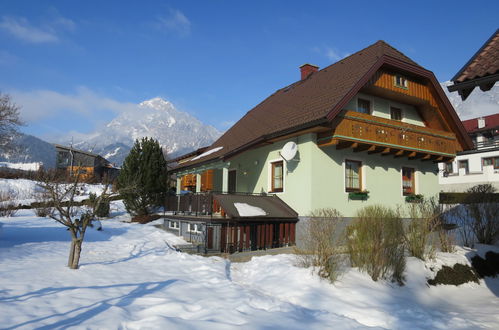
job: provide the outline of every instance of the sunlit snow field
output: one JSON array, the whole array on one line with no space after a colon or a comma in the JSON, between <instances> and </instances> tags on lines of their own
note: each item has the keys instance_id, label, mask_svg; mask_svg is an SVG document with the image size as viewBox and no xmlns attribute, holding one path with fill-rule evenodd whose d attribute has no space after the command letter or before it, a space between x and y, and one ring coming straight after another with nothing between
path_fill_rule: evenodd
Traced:
<instances>
[{"instance_id":1,"label":"sunlit snow field","mask_svg":"<svg viewBox=\"0 0 499 330\"><path fill-rule=\"evenodd\" d=\"M334 285L321 280L307 269L296 267L294 255L286 255L255 257L248 263L231 263L223 258L194 256L178 252L171 246L186 243L181 239L153 226L122 222L129 220L120 201L112 204L114 219L102 221L104 231L89 230L84 243L79 270L71 270L66 267L70 236L64 227L49 219L36 217L31 210L19 211L14 218L0 218L3 225L0 231L0 329L67 328L114 329L230 329L238 327L245 329L350 329L372 327L395 329L458 329L497 328L499 324L499 279L488 279L477 284L430 287L426 285L426 277L433 274L428 268L456 262L468 263L465 255L471 251L458 248L458 254L439 254L433 265L426 265L413 258L408 258L407 283L404 287L385 282L373 282L367 275L350 268Z\"/></svg>"}]
</instances>

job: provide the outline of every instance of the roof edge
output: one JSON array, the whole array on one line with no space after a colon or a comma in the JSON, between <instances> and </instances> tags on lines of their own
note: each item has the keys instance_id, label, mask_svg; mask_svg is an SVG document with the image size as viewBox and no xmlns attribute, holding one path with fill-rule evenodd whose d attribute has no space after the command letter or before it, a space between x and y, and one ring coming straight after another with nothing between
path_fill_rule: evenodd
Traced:
<instances>
[{"instance_id":1,"label":"roof edge","mask_svg":"<svg viewBox=\"0 0 499 330\"><path fill-rule=\"evenodd\" d=\"M499 27L485 42L480 48L465 64L454 76L455 77L451 78L451 81L455 82L455 81L462 73L475 59L482 51L492 40L499 32Z\"/></svg>"}]
</instances>

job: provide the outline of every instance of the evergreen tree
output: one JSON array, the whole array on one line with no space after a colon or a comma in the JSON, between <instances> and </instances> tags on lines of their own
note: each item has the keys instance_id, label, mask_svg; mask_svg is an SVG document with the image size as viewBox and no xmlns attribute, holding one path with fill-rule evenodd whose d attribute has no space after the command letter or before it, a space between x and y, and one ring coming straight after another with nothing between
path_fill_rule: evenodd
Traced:
<instances>
[{"instance_id":1,"label":"evergreen tree","mask_svg":"<svg viewBox=\"0 0 499 330\"><path fill-rule=\"evenodd\" d=\"M167 167L163 152L158 142L151 138L142 138L140 141L136 140L134 145L124 162L118 178L118 186L119 192L123 199L126 208L129 213L133 215L146 215L150 213L152 207L161 205L167 191Z\"/></svg>"}]
</instances>

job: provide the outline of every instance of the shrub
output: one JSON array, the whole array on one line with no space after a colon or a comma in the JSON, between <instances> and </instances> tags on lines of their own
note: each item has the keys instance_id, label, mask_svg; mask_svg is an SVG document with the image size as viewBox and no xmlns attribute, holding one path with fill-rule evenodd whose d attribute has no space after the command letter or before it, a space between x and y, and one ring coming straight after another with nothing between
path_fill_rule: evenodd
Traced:
<instances>
[{"instance_id":1,"label":"shrub","mask_svg":"<svg viewBox=\"0 0 499 330\"><path fill-rule=\"evenodd\" d=\"M342 215L335 209L326 208L324 209L317 209L310 214L310 218L305 224L303 231L303 237L301 247L295 247L295 253L299 255L300 265L304 267L315 267L320 277L325 278L332 282L336 280L339 274L339 268L341 260L341 241L344 236L340 230L338 224Z\"/></svg>"},{"instance_id":2,"label":"shrub","mask_svg":"<svg viewBox=\"0 0 499 330\"><path fill-rule=\"evenodd\" d=\"M430 199L421 198L419 202L409 204L407 212L410 219L411 219L405 232L405 243L408 251L411 255L424 261L434 257L435 249L435 243L433 239L432 233L438 229L439 218L440 215L436 206L435 198L428 198Z\"/></svg>"},{"instance_id":3,"label":"shrub","mask_svg":"<svg viewBox=\"0 0 499 330\"><path fill-rule=\"evenodd\" d=\"M10 217L14 216L17 212L17 209L15 204L15 200L16 196L14 196L8 193L2 192L0 192L0 217Z\"/></svg>"},{"instance_id":4,"label":"shrub","mask_svg":"<svg viewBox=\"0 0 499 330\"><path fill-rule=\"evenodd\" d=\"M427 284L433 285L437 285L441 284L446 285L455 285L457 286L469 282L473 282L480 283L476 273L473 268L467 265L459 264L455 264L452 268L448 266L443 266L437 273L434 279L429 279Z\"/></svg>"},{"instance_id":5,"label":"shrub","mask_svg":"<svg viewBox=\"0 0 499 330\"><path fill-rule=\"evenodd\" d=\"M499 254L491 251L486 252L485 259L484 259L477 255L471 259L473 266L477 272L480 278L487 277L496 277L499 273Z\"/></svg>"},{"instance_id":6,"label":"shrub","mask_svg":"<svg viewBox=\"0 0 499 330\"><path fill-rule=\"evenodd\" d=\"M137 222L141 224L145 224L161 218L161 216L159 215L154 214L151 214L147 215L139 215L135 216L130 220L133 222Z\"/></svg>"},{"instance_id":7,"label":"shrub","mask_svg":"<svg viewBox=\"0 0 499 330\"><path fill-rule=\"evenodd\" d=\"M107 198L102 198L97 203L97 195L94 193L90 193L89 197L90 205L93 209L93 213L98 217L108 217L110 212L110 200Z\"/></svg>"},{"instance_id":8,"label":"shrub","mask_svg":"<svg viewBox=\"0 0 499 330\"><path fill-rule=\"evenodd\" d=\"M388 208L376 205L377 206L368 206L358 211L353 223L347 229L347 245L351 263L355 267L359 267L359 269L368 273L374 281L390 278L402 285L404 281L403 273L405 269L404 240L404 233L402 221L398 213Z\"/></svg>"},{"instance_id":9,"label":"shrub","mask_svg":"<svg viewBox=\"0 0 499 330\"><path fill-rule=\"evenodd\" d=\"M479 243L491 245L495 244L499 239L499 204L493 194L497 191L491 184L481 184L470 188L466 191L468 195L462 206L456 207L454 215L458 224L460 225L460 232L465 246L473 247L475 240Z\"/></svg>"}]
</instances>

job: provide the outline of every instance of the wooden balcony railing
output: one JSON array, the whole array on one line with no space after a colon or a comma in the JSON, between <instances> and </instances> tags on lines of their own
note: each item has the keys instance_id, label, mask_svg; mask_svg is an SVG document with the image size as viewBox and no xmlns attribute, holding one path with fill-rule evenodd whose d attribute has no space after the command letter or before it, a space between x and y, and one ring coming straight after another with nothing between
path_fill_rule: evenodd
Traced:
<instances>
[{"instance_id":1,"label":"wooden balcony railing","mask_svg":"<svg viewBox=\"0 0 499 330\"><path fill-rule=\"evenodd\" d=\"M318 134L317 144L321 147L332 145L338 145L347 141L354 148L362 147L370 152L397 153L397 156L403 155L407 155L423 157L429 159L434 156L439 156L440 160L447 160L441 158L454 158L459 147L455 135L451 133L378 117L352 111L346 111L340 116L339 121L331 131Z\"/></svg>"}]
</instances>

